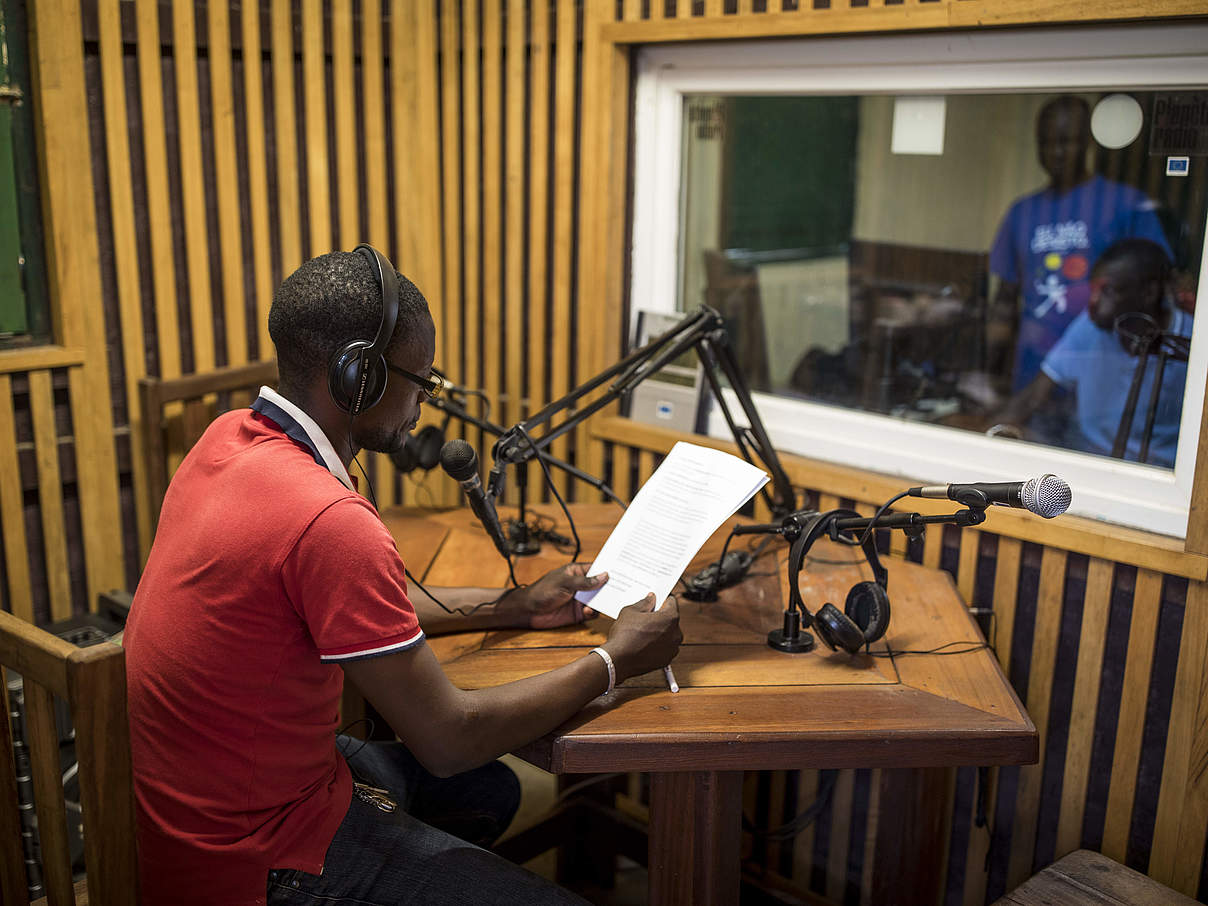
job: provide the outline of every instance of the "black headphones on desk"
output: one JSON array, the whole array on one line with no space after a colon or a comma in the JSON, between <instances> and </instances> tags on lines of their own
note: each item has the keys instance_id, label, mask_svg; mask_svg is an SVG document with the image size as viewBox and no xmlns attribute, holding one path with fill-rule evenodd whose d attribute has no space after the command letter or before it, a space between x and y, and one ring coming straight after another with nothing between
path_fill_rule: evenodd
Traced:
<instances>
[{"instance_id":1,"label":"black headphones on desk","mask_svg":"<svg viewBox=\"0 0 1208 906\"><path fill-rule=\"evenodd\" d=\"M800 596L799 577L806 554L815 541L827 533L835 518L860 518L860 514L852 510L836 509L817 515L792 543L788 571L790 610L795 608L804 615L803 626L812 623L815 634L832 650L842 649L853 654L858 653L862 647L883 637L887 631L890 619L890 605L887 589L887 572L881 562L871 532L863 541L861 546L875 580L858 582L849 590L842 613L833 603L827 602L811 617Z\"/></svg>"},{"instance_id":2,"label":"black headphones on desk","mask_svg":"<svg viewBox=\"0 0 1208 906\"><path fill-rule=\"evenodd\" d=\"M398 281L396 271L388 259L370 245L362 243L354 251L362 253L376 270L378 284L382 299L382 318L377 334L373 340L353 340L338 349L329 362L328 380L329 392L337 407L355 417L378 403L383 396L387 381L387 369L383 353L393 334L399 312Z\"/></svg>"}]
</instances>

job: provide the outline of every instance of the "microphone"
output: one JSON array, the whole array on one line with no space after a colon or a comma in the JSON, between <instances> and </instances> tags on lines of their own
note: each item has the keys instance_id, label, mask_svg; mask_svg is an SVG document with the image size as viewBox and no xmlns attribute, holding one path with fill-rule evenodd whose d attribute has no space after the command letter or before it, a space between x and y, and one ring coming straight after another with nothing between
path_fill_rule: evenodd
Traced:
<instances>
[{"instance_id":1,"label":"microphone","mask_svg":"<svg viewBox=\"0 0 1208 906\"><path fill-rule=\"evenodd\" d=\"M493 499L486 494L478 473L478 459L476 451L469 443L461 439L454 439L445 443L440 450L440 463L446 473L460 483L466 495L469 505L504 559L510 559L508 545L495 508Z\"/></svg>"},{"instance_id":2,"label":"microphone","mask_svg":"<svg viewBox=\"0 0 1208 906\"><path fill-rule=\"evenodd\" d=\"M914 487L908 490L908 496L927 498L951 499L967 506L983 508L991 504L1025 509L1044 518L1052 518L1065 512L1071 504L1072 492L1067 482L1051 473L1037 478L1030 479L1025 482L973 483Z\"/></svg>"}]
</instances>

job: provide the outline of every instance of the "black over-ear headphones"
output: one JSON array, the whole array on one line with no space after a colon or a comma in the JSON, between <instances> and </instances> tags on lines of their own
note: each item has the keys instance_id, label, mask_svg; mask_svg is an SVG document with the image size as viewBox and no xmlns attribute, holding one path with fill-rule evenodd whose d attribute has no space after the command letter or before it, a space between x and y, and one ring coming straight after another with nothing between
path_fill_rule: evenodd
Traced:
<instances>
[{"instance_id":1,"label":"black over-ear headphones","mask_svg":"<svg viewBox=\"0 0 1208 906\"><path fill-rule=\"evenodd\" d=\"M360 244L354 250L363 254L375 269L382 298L382 318L376 337L372 340L353 340L336 351L329 364L329 392L336 406L353 416L357 416L380 401L387 383L387 373L384 352L393 334L399 310L397 274L393 266L385 256L368 244Z\"/></svg>"},{"instance_id":2,"label":"black over-ear headphones","mask_svg":"<svg viewBox=\"0 0 1208 906\"><path fill-rule=\"evenodd\" d=\"M403 473L408 473L418 469L430 472L439 462L441 449L445 442L445 431L451 418L447 414L441 425L428 425L416 432L407 436L401 449L396 453L390 454L390 458L398 470Z\"/></svg>"},{"instance_id":3,"label":"black over-ear headphones","mask_svg":"<svg viewBox=\"0 0 1208 906\"><path fill-rule=\"evenodd\" d=\"M814 632L832 650L842 649L855 654L865 645L881 638L887 631L890 619L890 604L887 592L887 572L880 561L873 538L870 532L861 545L875 581L862 581L853 586L848 593L843 613L832 603L825 603L812 617ZM838 509L818 515L794 541L791 548L788 574L790 605L806 616L806 626L810 619L800 595L799 576L806 553L815 541L828 531L835 518L861 518L857 511Z\"/></svg>"}]
</instances>

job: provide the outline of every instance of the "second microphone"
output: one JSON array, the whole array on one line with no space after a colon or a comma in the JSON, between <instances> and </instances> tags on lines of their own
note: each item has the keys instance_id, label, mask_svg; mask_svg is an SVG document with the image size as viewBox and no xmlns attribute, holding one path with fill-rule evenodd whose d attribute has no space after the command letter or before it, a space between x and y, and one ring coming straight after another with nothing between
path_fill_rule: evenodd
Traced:
<instances>
[{"instance_id":1,"label":"second microphone","mask_svg":"<svg viewBox=\"0 0 1208 906\"><path fill-rule=\"evenodd\" d=\"M440 463L445 472L460 484L465 493L470 507L501 555L507 560L510 555L509 547L496 511L493 499L486 492L478 472L478 456L473 447L464 439L454 439L445 443L440 450Z\"/></svg>"}]
</instances>

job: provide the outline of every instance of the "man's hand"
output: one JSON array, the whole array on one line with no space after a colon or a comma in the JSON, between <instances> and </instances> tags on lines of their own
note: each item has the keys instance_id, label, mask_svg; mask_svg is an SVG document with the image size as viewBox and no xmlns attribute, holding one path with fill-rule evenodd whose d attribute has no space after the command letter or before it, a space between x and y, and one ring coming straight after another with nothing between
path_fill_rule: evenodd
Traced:
<instances>
[{"instance_id":1,"label":"man's hand","mask_svg":"<svg viewBox=\"0 0 1208 906\"><path fill-rule=\"evenodd\" d=\"M676 655L683 638L679 625L679 612L677 598L669 597L659 609L654 611L655 597L652 592L640 601L621 610L604 646L614 660L618 681L667 666Z\"/></svg>"},{"instance_id":2,"label":"man's hand","mask_svg":"<svg viewBox=\"0 0 1208 906\"><path fill-rule=\"evenodd\" d=\"M509 624L537 629L546 629L581 622L594 615L593 611L574 599L575 592L596 589L607 583L608 575L604 573L590 578L586 576L587 564L573 563L553 570L531 585L511 591L500 600L497 611Z\"/></svg>"}]
</instances>

